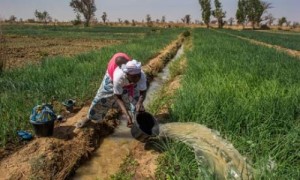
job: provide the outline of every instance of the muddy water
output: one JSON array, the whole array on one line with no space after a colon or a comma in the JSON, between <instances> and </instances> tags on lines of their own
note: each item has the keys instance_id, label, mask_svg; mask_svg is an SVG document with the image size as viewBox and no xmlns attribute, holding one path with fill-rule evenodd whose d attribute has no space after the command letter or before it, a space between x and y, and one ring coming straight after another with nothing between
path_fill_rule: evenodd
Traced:
<instances>
[{"instance_id":1,"label":"muddy water","mask_svg":"<svg viewBox=\"0 0 300 180\"><path fill-rule=\"evenodd\" d=\"M81 165L81 167L77 170L74 178L73 179L77 180L81 180L110 179L110 176L114 174L118 171L119 167L123 161L129 153L134 145L135 140L131 136L129 129L126 125L127 123L125 119L120 120L120 125L116 128L114 133L110 137L103 139L103 143L100 143L100 148L93 153L91 159L85 163Z\"/></svg>"},{"instance_id":2,"label":"muddy water","mask_svg":"<svg viewBox=\"0 0 300 180\"><path fill-rule=\"evenodd\" d=\"M233 145L220 137L218 133L202 125L195 123L169 123L160 126L161 136L179 140L183 142L194 149L196 159L199 164L203 163L207 164L210 168L213 173L219 178L216 179L253 179L251 167L247 164L245 160L233 146Z\"/></svg>"}]
</instances>

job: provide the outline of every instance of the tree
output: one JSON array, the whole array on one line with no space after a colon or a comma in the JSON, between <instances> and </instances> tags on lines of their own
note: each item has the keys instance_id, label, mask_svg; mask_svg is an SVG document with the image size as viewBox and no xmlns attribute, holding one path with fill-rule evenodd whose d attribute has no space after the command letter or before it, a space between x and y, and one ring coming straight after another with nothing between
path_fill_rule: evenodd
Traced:
<instances>
[{"instance_id":1,"label":"tree","mask_svg":"<svg viewBox=\"0 0 300 180\"><path fill-rule=\"evenodd\" d=\"M124 22L126 25L130 24L129 20L124 20Z\"/></svg>"},{"instance_id":2,"label":"tree","mask_svg":"<svg viewBox=\"0 0 300 180\"><path fill-rule=\"evenodd\" d=\"M264 19L268 25L269 26L271 26L274 21L276 18L275 19L271 13L269 14L268 15L264 17Z\"/></svg>"},{"instance_id":3,"label":"tree","mask_svg":"<svg viewBox=\"0 0 300 180\"><path fill-rule=\"evenodd\" d=\"M148 26L152 26L152 22L151 17L148 13L146 16L146 21Z\"/></svg>"},{"instance_id":4,"label":"tree","mask_svg":"<svg viewBox=\"0 0 300 180\"><path fill-rule=\"evenodd\" d=\"M261 12L262 10L262 6L260 0L248 0L246 4L246 7L247 19L251 22L253 30L255 27L255 23L257 19L257 14Z\"/></svg>"},{"instance_id":5,"label":"tree","mask_svg":"<svg viewBox=\"0 0 300 180\"><path fill-rule=\"evenodd\" d=\"M134 19L132 19L132 26L136 26L136 23Z\"/></svg>"},{"instance_id":6,"label":"tree","mask_svg":"<svg viewBox=\"0 0 300 180\"><path fill-rule=\"evenodd\" d=\"M215 6L216 9L212 11L212 15L217 19L218 23L218 28L222 28L224 24L223 19L224 17L225 19L226 13L227 12L223 12L222 7L222 6L219 0L215 0L214 2Z\"/></svg>"},{"instance_id":7,"label":"tree","mask_svg":"<svg viewBox=\"0 0 300 180\"><path fill-rule=\"evenodd\" d=\"M164 16L162 16L161 22L164 23L166 22L166 17Z\"/></svg>"},{"instance_id":8,"label":"tree","mask_svg":"<svg viewBox=\"0 0 300 180\"><path fill-rule=\"evenodd\" d=\"M239 0L238 3L238 7L236 12L236 16L237 22L238 24L242 24L242 25L244 29L244 24L246 21L247 16L246 7L246 0Z\"/></svg>"},{"instance_id":9,"label":"tree","mask_svg":"<svg viewBox=\"0 0 300 180\"><path fill-rule=\"evenodd\" d=\"M151 22L151 18L150 14L147 14L146 17L146 22L149 23Z\"/></svg>"},{"instance_id":10,"label":"tree","mask_svg":"<svg viewBox=\"0 0 300 180\"><path fill-rule=\"evenodd\" d=\"M299 23L297 22L293 22L292 27L292 28L296 28L299 27Z\"/></svg>"},{"instance_id":11,"label":"tree","mask_svg":"<svg viewBox=\"0 0 300 180\"><path fill-rule=\"evenodd\" d=\"M71 21L73 25L76 25L74 26L79 25L82 23L81 17L79 13L77 13L76 16L75 20Z\"/></svg>"},{"instance_id":12,"label":"tree","mask_svg":"<svg viewBox=\"0 0 300 180\"><path fill-rule=\"evenodd\" d=\"M248 20L252 23L253 30L256 23L257 27L262 20L262 15L268 11L266 10L272 8L271 3L265 2L266 1L256 0L248 0L246 6L247 16Z\"/></svg>"},{"instance_id":13,"label":"tree","mask_svg":"<svg viewBox=\"0 0 300 180\"><path fill-rule=\"evenodd\" d=\"M17 17L13 15L11 15L9 19L9 22L12 23L16 21Z\"/></svg>"},{"instance_id":14,"label":"tree","mask_svg":"<svg viewBox=\"0 0 300 180\"><path fill-rule=\"evenodd\" d=\"M231 16L228 20L229 25L232 26L234 21L234 18L232 17Z\"/></svg>"},{"instance_id":15,"label":"tree","mask_svg":"<svg viewBox=\"0 0 300 180\"><path fill-rule=\"evenodd\" d=\"M278 25L281 26L285 23L287 23L287 21L286 17L281 17L283 18L279 18L278 21Z\"/></svg>"},{"instance_id":16,"label":"tree","mask_svg":"<svg viewBox=\"0 0 300 180\"><path fill-rule=\"evenodd\" d=\"M191 20L191 18L189 14L185 15L181 20L184 22L182 23L190 24Z\"/></svg>"},{"instance_id":17,"label":"tree","mask_svg":"<svg viewBox=\"0 0 300 180\"><path fill-rule=\"evenodd\" d=\"M201 4L202 15L202 19L206 25L208 29L209 27L209 25L211 13L211 7L210 0L199 0L200 6Z\"/></svg>"},{"instance_id":18,"label":"tree","mask_svg":"<svg viewBox=\"0 0 300 180\"><path fill-rule=\"evenodd\" d=\"M85 22L84 24L86 27L89 26L91 18L95 15L96 10L95 1L93 0L71 0L70 5L76 13L80 13L84 16L85 20Z\"/></svg>"},{"instance_id":19,"label":"tree","mask_svg":"<svg viewBox=\"0 0 300 180\"><path fill-rule=\"evenodd\" d=\"M267 10L271 8L273 8L271 3L269 3L265 1L260 1L261 5L256 14L256 23L258 27L259 25L262 20L262 18L263 14L267 13Z\"/></svg>"},{"instance_id":20,"label":"tree","mask_svg":"<svg viewBox=\"0 0 300 180\"><path fill-rule=\"evenodd\" d=\"M36 18L37 18L39 22L44 22L42 23L46 24L52 20L52 19L47 11L41 12L40 12L37 10L35 10L35 14L34 12Z\"/></svg>"},{"instance_id":21,"label":"tree","mask_svg":"<svg viewBox=\"0 0 300 180\"><path fill-rule=\"evenodd\" d=\"M107 17L107 13L105 12L103 12L103 15L101 17L104 23L106 23Z\"/></svg>"}]
</instances>

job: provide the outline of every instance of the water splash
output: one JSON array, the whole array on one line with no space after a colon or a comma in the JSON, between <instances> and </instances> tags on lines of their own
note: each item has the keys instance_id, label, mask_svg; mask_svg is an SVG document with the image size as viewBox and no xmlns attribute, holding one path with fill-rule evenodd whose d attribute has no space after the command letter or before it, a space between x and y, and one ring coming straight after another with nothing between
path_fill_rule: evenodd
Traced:
<instances>
[{"instance_id":1,"label":"water splash","mask_svg":"<svg viewBox=\"0 0 300 180\"><path fill-rule=\"evenodd\" d=\"M193 148L195 153L196 158L199 163L206 163L211 170L219 179L253 179L252 174L252 170L250 166L246 162L246 161L233 146L232 144L221 138L219 134L214 131L202 125L195 123L168 123L160 126L160 136L175 139L180 141Z\"/></svg>"}]
</instances>

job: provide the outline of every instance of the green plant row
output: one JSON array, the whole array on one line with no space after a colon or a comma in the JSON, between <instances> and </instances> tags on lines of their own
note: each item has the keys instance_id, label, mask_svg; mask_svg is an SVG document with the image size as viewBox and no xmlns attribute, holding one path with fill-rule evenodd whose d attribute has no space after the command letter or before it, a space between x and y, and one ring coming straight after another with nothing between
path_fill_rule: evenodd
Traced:
<instances>
[{"instance_id":1,"label":"green plant row","mask_svg":"<svg viewBox=\"0 0 300 180\"><path fill-rule=\"evenodd\" d=\"M171 109L171 116L173 121L178 121L183 122L190 121L203 124L213 129L220 131L221 135L233 143L240 153L247 157L248 161L255 169L255 176L259 179L263 178L270 179L299 179L300 175L300 140L299 136L300 132L300 61L296 58L291 57L284 54L273 49L254 45L246 41L213 31L204 29L196 29L193 33L194 50L186 53L188 61L188 66L182 82L182 87L175 96L175 102Z\"/></svg>"},{"instance_id":2,"label":"green plant row","mask_svg":"<svg viewBox=\"0 0 300 180\"><path fill-rule=\"evenodd\" d=\"M108 61L113 54L117 52L125 52L134 58L145 63L151 58L157 55L159 51L178 36L182 31L182 29L167 29L157 33L149 33L146 37L134 40L131 40L126 43L118 45L101 48L100 50L78 55L72 58L62 57L49 58L44 60L41 65L30 65L23 68L3 72L0 78L0 145L3 146L10 140L16 138L16 131L22 129L30 129L29 118L31 110L34 106L43 102L49 102L53 96L60 102L73 97L78 102L84 102L93 98L101 82L105 72Z\"/></svg>"},{"instance_id":3,"label":"green plant row","mask_svg":"<svg viewBox=\"0 0 300 180\"><path fill-rule=\"evenodd\" d=\"M271 33L259 31L255 31L245 30L241 31L233 30L225 30L225 29L220 31L225 32L232 34L237 35L248 38L264 42L269 44L276 45L286 48L294 50L300 51L300 33L294 33L286 34L288 33L283 34L275 33Z\"/></svg>"}]
</instances>

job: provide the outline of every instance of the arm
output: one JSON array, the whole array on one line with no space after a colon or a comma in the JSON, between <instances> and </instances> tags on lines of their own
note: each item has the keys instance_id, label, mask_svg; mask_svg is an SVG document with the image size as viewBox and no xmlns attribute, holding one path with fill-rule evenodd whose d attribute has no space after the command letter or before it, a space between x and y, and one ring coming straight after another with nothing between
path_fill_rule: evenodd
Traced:
<instances>
[{"instance_id":1,"label":"arm","mask_svg":"<svg viewBox=\"0 0 300 180\"><path fill-rule=\"evenodd\" d=\"M124 103L123 98L122 100L122 95L114 94L114 97L118 104L121 109L122 113L125 114L127 119L129 123L132 123L132 121L131 117L128 112Z\"/></svg>"},{"instance_id":2,"label":"arm","mask_svg":"<svg viewBox=\"0 0 300 180\"><path fill-rule=\"evenodd\" d=\"M140 91L140 95L138 101L136 105L136 111L145 111L143 105L144 99L145 101L146 94L146 90L142 91Z\"/></svg>"}]
</instances>

